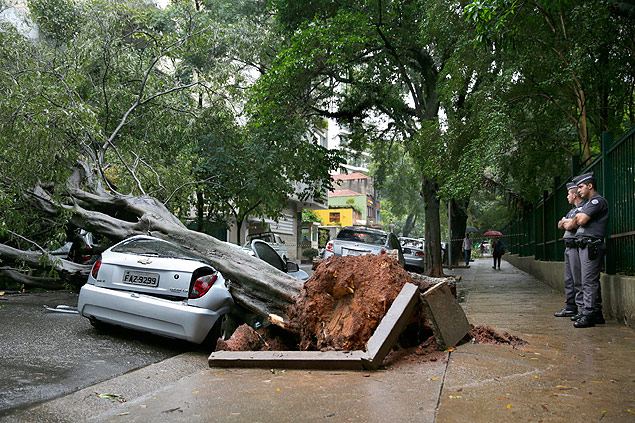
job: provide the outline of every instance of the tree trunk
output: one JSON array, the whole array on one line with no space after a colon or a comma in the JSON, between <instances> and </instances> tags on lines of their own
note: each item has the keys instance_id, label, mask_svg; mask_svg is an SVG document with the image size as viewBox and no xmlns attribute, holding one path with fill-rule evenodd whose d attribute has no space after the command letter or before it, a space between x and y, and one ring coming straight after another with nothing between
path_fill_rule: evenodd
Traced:
<instances>
[{"instance_id":1,"label":"tree trunk","mask_svg":"<svg viewBox=\"0 0 635 423\"><path fill-rule=\"evenodd\" d=\"M467 213L466 211L468 202L463 203L459 203L452 198L450 207L451 213L451 232L453 240L451 241L452 249L452 264L456 265L464 262L464 256L462 253L462 245L465 234L467 219Z\"/></svg>"},{"instance_id":2,"label":"tree trunk","mask_svg":"<svg viewBox=\"0 0 635 423\"><path fill-rule=\"evenodd\" d=\"M243 222L236 216L236 229L237 227L236 244L238 245L242 245L241 234L242 226Z\"/></svg>"},{"instance_id":3,"label":"tree trunk","mask_svg":"<svg viewBox=\"0 0 635 423\"><path fill-rule=\"evenodd\" d=\"M404 227L402 231L402 236L407 237L409 237L410 232L414 229L417 220L417 216L411 213L412 214L409 214L406 220Z\"/></svg>"},{"instance_id":4,"label":"tree trunk","mask_svg":"<svg viewBox=\"0 0 635 423\"><path fill-rule=\"evenodd\" d=\"M422 175L422 187L421 194L424 201L425 213L425 250L426 263L431 263L426 271L428 276L435 277L444 277L443 267L441 257L440 225L439 210L440 202L437 193L438 187L436 183Z\"/></svg>"}]
</instances>

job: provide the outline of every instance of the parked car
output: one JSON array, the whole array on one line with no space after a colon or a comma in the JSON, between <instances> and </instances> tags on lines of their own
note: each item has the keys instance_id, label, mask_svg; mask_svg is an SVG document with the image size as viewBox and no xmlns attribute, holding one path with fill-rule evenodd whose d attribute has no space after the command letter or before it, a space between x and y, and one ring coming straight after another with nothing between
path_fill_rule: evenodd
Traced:
<instances>
[{"instance_id":1,"label":"parked car","mask_svg":"<svg viewBox=\"0 0 635 423\"><path fill-rule=\"evenodd\" d=\"M169 337L190 341L194 343L215 342L221 332L222 316L229 312L234 303L224 277L205 260L172 243L149 236L136 236L118 243L104 251L99 259L94 263L87 282L80 290L78 305L79 314L98 327L105 323L150 332Z\"/></svg>"},{"instance_id":2,"label":"parked car","mask_svg":"<svg viewBox=\"0 0 635 423\"><path fill-rule=\"evenodd\" d=\"M97 257L92 250L99 246L94 241L93 235L92 233L82 229L78 229L71 233L72 235L69 240L63 245L61 247L50 252L51 255L80 264L93 264Z\"/></svg>"},{"instance_id":3,"label":"parked car","mask_svg":"<svg viewBox=\"0 0 635 423\"><path fill-rule=\"evenodd\" d=\"M324 254L324 259L334 255L340 257L344 256L374 254L384 254L389 250L398 250L399 261L403 266L404 260L402 249L398 239L395 234L377 229L359 226L348 226L342 228L332 240L327 243Z\"/></svg>"},{"instance_id":4,"label":"parked car","mask_svg":"<svg viewBox=\"0 0 635 423\"><path fill-rule=\"evenodd\" d=\"M405 266L407 269L411 269L416 272L422 273L425 269L424 239L420 239L405 237L400 237L399 240L402 247L405 262Z\"/></svg>"},{"instance_id":5,"label":"parked car","mask_svg":"<svg viewBox=\"0 0 635 423\"><path fill-rule=\"evenodd\" d=\"M243 246L242 249L251 255L261 259L274 267L290 275L302 280L306 280L310 277L306 272L300 269L298 264L282 258L275 250L272 245L260 239L254 239L249 246L250 247Z\"/></svg>"},{"instance_id":6,"label":"parked car","mask_svg":"<svg viewBox=\"0 0 635 423\"><path fill-rule=\"evenodd\" d=\"M264 233L253 234L247 235L247 242L243 245L247 248L251 248L252 241L258 239L267 242L280 256L285 262L288 257L288 252L284 240L278 235L272 232L262 232Z\"/></svg>"}]
</instances>

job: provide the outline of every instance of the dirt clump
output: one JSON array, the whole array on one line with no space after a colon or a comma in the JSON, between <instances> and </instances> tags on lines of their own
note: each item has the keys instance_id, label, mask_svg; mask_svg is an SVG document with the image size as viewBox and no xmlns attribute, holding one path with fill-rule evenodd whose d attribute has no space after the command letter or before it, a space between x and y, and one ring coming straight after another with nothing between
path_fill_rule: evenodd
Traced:
<instances>
[{"instance_id":1,"label":"dirt clump","mask_svg":"<svg viewBox=\"0 0 635 423\"><path fill-rule=\"evenodd\" d=\"M228 340L218 339L216 346L215 351L282 351L297 350L297 343L285 333L275 326L271 326L255 330L247 324L243 324L237 328Z\"/></svg>"},{"instance_id":2,"label":"dirt clump","mask_svg":"<svg viewBox=\"0 0 635 423\"><path fill-rule=\"evenodd\" d=\"M252 328L248 324L243 324L237 328L228 340L224 340L221 338L217 339L216 351L253 351L260 350L264 344L262 337Z\"/></svg>"},{"instance_id":3,"label":"dirt clump","mask_svg":"<svg viewBox=\"0 0 635 423\"><path fill-rule=\"evenodd\" d=\"M440 350L433 335L430 335L424 342L417 346L401 349L395 349L388 354L382 363L382 366L387 367L392 367L408 363L434 362L443 359L447 359L447 351Z\"/></svg>"},{"instance_id":4,"label":"dirt clump","mask_svg":"<svg viewBox=\"0 0 635 423\"><path fill-rule=\"evenodd\" d=\"M364 350L367 342L401 290L405 283L412 283L424 290L433 284L413 280L409 274L393 259L385 255L362 255L364 256L331 257L318 263L314 273L306 282L294 309L289 312L294 331L300 334L299 350ZM420 322L423 315L423 307L419 304L415 313L414 323Z\"/></svg>"},{"instance_id":5,"label":"dirt clump","mask_svg":"<svg viewBox=\"0 0 635 423\"><path fill-rule=\"evenodd\" d=\"M510 345L514 347L522 346L527 344L527 341L506 332L501 333L489 326L486 327L482 326L477 326L471 325L472 328L466 336L470 338L474 343L485 344Z\"/></svg>"}]
</instances>

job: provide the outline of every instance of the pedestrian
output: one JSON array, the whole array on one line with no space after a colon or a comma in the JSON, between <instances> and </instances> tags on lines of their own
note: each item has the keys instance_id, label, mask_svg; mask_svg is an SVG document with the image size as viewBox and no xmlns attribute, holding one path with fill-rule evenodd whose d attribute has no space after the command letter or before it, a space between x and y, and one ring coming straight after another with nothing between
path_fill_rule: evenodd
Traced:
<instances>
[{"instance_id":1,"label":"pedestrian","mask_svg":"<svg viewBox=\"0 0 635 423\"><path fill-rule=\"evenodd\" d=\"M494 269L498 268L500 271L501 259L505 252L504 249L504 244L502 240L499 240L498 236L495 236L491 244L492 252L494 263L493 267Z\"/></svg>"},{"instance_id":2,"label":"pedestrian","mask_svg":"<svg viewBox=\"0 0 635 423\"><path fill-rule=\"evenodd\" d=\"M469 262L471 257L472 243L473 242L469 239L469 235L470 234L466 233L462 245L462 251L464 252L465 260L465 265L469 267Z\"/></svg>"},{"instance_id":3,"label":"pedestrian","mask_svg":"<svg viewBox=\"0 0 635 423\"><path fill-rule=\"evenodd\" d=\"M485 241L481 242L479 246L480 250L481 256L484 256L485 252L485 242L483 242Z\"/></svg>"},{"instance_id":4,"label":"pedestrian","mask_svg":"<svg viewBox=\"0 0 635 423\"><path fill-rule=\"evenodd\" d=\"M577 185L579 194L585 201L580 212L564 227L568 230L576 230L576 238L581 269L581 280L583 292L583 309L570 318L574 321L574 327L579 328L591 327L605 322L602 314L600 282L600 271L606 251L604 240L608 228L609 212L608 202L597 191L597 184L593 174L587 173L574 178L573 182Z\"/></svg>"},{"instance_id":5,"label":"pedestrian","mask_svg":"<svg viewBox=\"0 0 635 423\"><path fill-rule=\"evenodd\" d=\"M564 258L565 268L564 290L565 292L565 306L563 310L553 313L557 317L571 317L577 315L579 311L583 309L583 294L581 280L581 270L579 257L576 240L576 231L566 230L563 239L565 246ZM567 202L573 206L569 212L558 223L558 229L565 229L565 223L570 222L578 212L580 212L585 201L579 196L577 186L574 182L567 183Z\"/></svg>"}]
</instances>

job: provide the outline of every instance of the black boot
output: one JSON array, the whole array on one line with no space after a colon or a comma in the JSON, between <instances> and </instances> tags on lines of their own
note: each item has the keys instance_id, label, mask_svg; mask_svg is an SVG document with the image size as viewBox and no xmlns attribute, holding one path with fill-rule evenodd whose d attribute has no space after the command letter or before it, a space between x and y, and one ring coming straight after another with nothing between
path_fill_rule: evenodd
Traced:
<instances>
[{"instance_id":1,"label":"black boot","mask_svg":"<svg viewBox=\"0 0 635 423\"><path fill-rule=\"evenodd\" d=\"M578 312L578 314L576 314L570 317L570 318L572 321L576 321L580 319L583 315L582 312Z\"/></svg>"},{"instance_id":2,"label":"black boot","mask_svg":"<svg viewBox=\"0 0 635 423\"><path fill-rule=\"evenodd\" d=\"M574 322L574 327L577 328L581 328L594 327L595 325L594 319L592 315L583 315L581 318Z\"/></svg>"},{"instance_id":3,"label":"black boot","mask_svg":"<svg viewBox=\"0 0 635 423\"><path fill-rule=\"evenodd\" d=\"M571 317L577 314L577 312L576 310L572 310L565 308L562 310L554 313L555 318L556 317Z\"/></svg>"},{"instance_id":4,"label":"black boot","mask_svg":"<svg viewBox=\"0 0 635 423\"><path fill-rule=\"evenodd\" d=\"M603 316L602 312L598 312L593 315L595 325L596 324L605 324L605 320Z\"/></svg>"}]
</instances>

